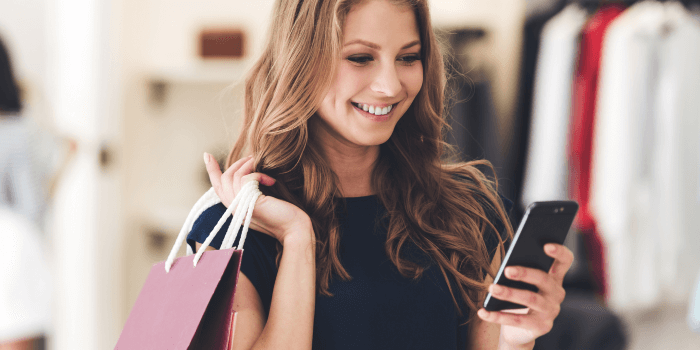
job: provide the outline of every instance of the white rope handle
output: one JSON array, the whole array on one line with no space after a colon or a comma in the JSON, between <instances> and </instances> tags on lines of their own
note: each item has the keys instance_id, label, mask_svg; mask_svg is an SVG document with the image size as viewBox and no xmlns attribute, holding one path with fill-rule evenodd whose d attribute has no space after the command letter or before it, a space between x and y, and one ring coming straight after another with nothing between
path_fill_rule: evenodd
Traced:
<instances>
[{"instance_id":1,"label":"white rope handle","mask_svg":"<svg viewBox=\"0 0 700 350\"><path fill-rule=\"evenodd\" d=\"M198 251L192 263L195 267L204 251L209 245L228 218L235 209L234 218L226 233L220 249L227 249L231 248L237 235L244 216L246 217L240 241L236 249L239 249L243 247L252 216L255 203L261 194L258 187L259 183L256 181L251 181L246 183L222 216L219 220L216 225ZM187 218L165 263L165 271L169 272L177 253L196 220L205 210L221 202L212 187L195 203ZM193 253L189 244L187 247L187 256Z\"/></svg>"}]
</instances>

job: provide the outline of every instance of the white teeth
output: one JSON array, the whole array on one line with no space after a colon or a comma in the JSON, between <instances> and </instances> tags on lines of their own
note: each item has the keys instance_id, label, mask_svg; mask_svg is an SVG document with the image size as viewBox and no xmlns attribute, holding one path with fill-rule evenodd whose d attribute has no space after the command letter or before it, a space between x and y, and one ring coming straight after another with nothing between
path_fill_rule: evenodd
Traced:
<instances>
[{"instance_id":1,"label":"white teeth","mask_svg":"<svg viewBox=\"0 0 700 350\"><path fill-rule=\"evenodd\" d=\"M392 110L393 106L394 105L390 105L386 107L377 107L370 105L357 103L356 105L358 108L363 110L371 114L377 115L379 116L388 114Z\"/></svg>"}]
</instances>

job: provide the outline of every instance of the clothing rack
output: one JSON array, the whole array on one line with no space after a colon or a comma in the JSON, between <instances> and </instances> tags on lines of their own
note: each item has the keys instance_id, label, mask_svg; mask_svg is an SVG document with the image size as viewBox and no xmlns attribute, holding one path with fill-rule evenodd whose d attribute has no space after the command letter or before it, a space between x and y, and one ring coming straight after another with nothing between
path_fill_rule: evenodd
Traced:
<instances>
[{"instance_id":1,"label":"clothing rack","mask_svg":"<svg viewBox=\"0 0 700 350\"><path fill-rule=\"evenodd\" d=\"M588 10L596 10L599 6L611 4L622 4L628 6L640 1L647 1L645 0L568 0L567 3L577 3ZM677 1L684 5L687 9L694 5L696 6L700 6L700 0L654 0L660 2L673 1Z\"/></svg>"}]
</instances>

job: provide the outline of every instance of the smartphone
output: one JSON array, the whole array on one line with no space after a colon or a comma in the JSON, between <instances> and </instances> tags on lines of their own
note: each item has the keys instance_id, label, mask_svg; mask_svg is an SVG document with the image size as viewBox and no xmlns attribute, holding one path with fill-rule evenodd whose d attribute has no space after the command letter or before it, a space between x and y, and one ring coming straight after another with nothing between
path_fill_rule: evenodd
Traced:
<instances>
[{"instance_id":1,"label":"smartphone","mask_svg":"<svg viewBox=\"0 0 700 350\"><path fill-rule=\"evenodd\" d=\"M504 271L507 266L520 266L539 269L548 273L554 260L544 252L544 245L550 243L563 244L572 224L579 207L576 201L545 201L532 203L528 206L493 283L505 286L538 292L538 288L533 285L519 281L514 281L505 277ZM488 311L505 311L519 313L527 312L527 307L522 305L497 299L489 293L484 302L484 308Z\"/></svg>"}]
</instances>

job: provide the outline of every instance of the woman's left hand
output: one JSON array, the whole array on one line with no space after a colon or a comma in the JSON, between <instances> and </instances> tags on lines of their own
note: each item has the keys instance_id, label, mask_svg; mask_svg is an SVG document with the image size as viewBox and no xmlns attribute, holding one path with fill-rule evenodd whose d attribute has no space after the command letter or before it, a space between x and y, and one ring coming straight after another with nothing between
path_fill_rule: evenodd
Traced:
<instances>
[{"instance_id":1,"label":"woman's left hand","mask_svg":"<svg viewBox=\"0 0 700 350\"><path fill-rule=\"evenodd\" d=\"M504 272L507 278L528 283L537 286L539 290L537 293L526 290L518 289L492 284L489 290L495 298L526 306L530 309L527 314L515 314L504 312L489 312L482 308L477 313L480 318L488 322L501 324L500 337L499 342L504 343L516 349L525 347L531 349L535 339L549 332L553 326L553 322L560 312L560 306L565 296L565 291L562 286L564 277L571 266L574 258L573 253L563 245L553 244L547 244L544 249L546 254L556 259L548 273L536 269L519 266L506 268Z\"/></svg>"}]
</instances>

